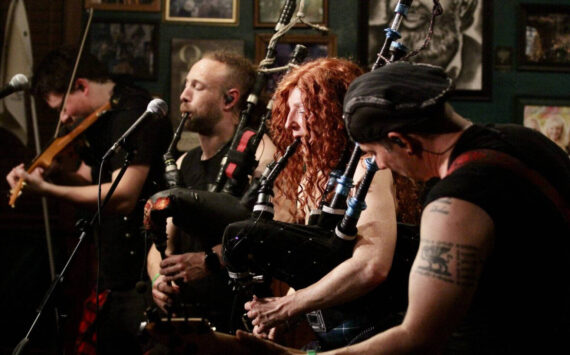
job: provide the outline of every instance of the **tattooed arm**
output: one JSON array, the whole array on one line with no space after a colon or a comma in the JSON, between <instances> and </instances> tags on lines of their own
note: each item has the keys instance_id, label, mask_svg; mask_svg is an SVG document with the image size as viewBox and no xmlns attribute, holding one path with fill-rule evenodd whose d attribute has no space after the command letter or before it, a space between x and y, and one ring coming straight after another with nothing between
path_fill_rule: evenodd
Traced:
<instances>
[{"instance_id":1,"label":"tattooed arm","mask_svg":"<svg viewBox=\"0 0 570 355\"><path fill-rule=\"evenodd\" d=\"M430 354L442 352L450 335L468 310L482 271L483 265L493 246L494 225L489 216L478 206L462 200L451 198L441 198L429 204L422 213L420 246L412 268L409 281L409 304L403 323L360 343L321 354ZM300 352L258 339L238 331L238 340L263 354L295 354Z\"/></svg>"},{"instance_id":2,"label":"tattooed arm","mask_svg":"<svg viewBox=\"0 0 570 355\"><path fill-rule=\"evenodd\" d=\"M478 206L462 200L450 198L443 198L430 203L424 210L422 215L420 248L413 265L409 282L409 303L407 312L403 323L361 343L331 352L335 354L434 353L441 352L448 338L470 306L485 259L489 255L493 242L493 223L489 216Z\"/></svg>"}]
</instances>

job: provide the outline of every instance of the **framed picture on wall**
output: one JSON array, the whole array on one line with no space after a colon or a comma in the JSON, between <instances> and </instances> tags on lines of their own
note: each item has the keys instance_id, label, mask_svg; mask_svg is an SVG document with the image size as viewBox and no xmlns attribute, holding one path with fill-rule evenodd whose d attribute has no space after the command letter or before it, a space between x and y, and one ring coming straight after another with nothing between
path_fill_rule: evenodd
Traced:
<instances>
[{"instance_id":1,"label":"framed picture on wall","mask_svg":"<svg viewBox=\"0 0 570 355\"><path fill-rule=\"evenodd\" d=\"M200 59L205 52L221 49L232 51L243 55L244 51L244 40L212 39L193 39L173 38L171 44L171 68L170 85L171 89L170 94L170 118L173 125L177 127L180 121L181 114L180 109L180 96L184 88L186 77L191 66ZM184 131L177 146L178 151L187 151L198 145L198 138L196 133Z\"/></svg>"},{"instance_id":2,"label":"framed picture on wall","mask_svg":"<svg viewBox=\"0 0 570 355\"><path fill-rule=\"evenodd\" d=\"M91 8L103 10L130 11L152 11L156 12L160 11L161 7L161 0L85 0L85 8Z\"/></svg>"},{"instance_id":3,"label":"framed picture on wall","mask_svg":"<svg viewBox=\"0 0 570 355\"><path fill-rule=\"evenodd\" d=\"M519 13L518 40L518 69L527 70L570 71L570 20L570 5L521 4Z\"/></svg>"},{"instance_id":4,"label":"framed picture on wall","mask_svg":"<svg viewBox=\"0 0 570 355\"><path fill-rule=\"evenodd\" d=\"M254 0L254 27L274 27L278 20L284 4L286 0ZM328 0L305 0L304 5L303 12L305 16L305 20L312 23L326 26L328 21ZM299 1L293 15L294 17L299 10L300 2ZM307 27L303 24L297 24L296 27Z\"/></svg>"},{"instance_id":5,"label":"framed picture on wall","mask_svg":"<svg viewBox=\"0 0 570 355\"><path fill-rule=\"evenodd\" d=\"M456 2L447 1L446 7L442 14L435 19L436 23L429 47L410 59L411 61L429 63L443 67L449 75L454 78L456 86L454 98L481 100L487 100L491 98L491 92L492 84L491 79L492 69L491 40L492 0L463 0L460 5ZM385 41L385 29L391 26L397 1L393 0L370 0L368 10L368 56L367 61L370 68L376 60L377 56ZM399 30L402 38L399 42L411 50L420 48L424 42L431 19L433 1L414 1L414 6L409 10L408 15L401 23Z\"/></svg>"},{"instance_id":6,"label":"framed picture on wall","mask_svg":"<svg viewBox=\"0 0 570 355\"><path fill-rule=\"evenodd\" d=\"M131 22L93 21L89 35L88 46L90 53L96 56L100 61L106 65L110 74L115 75L128 75L140 80L155 80L157 77L158 65L158 53L157 49L158 35L158 24L154 22Z\"/></svg>"},{"instance_id":7,"label":"framed picture on wall","mask_svg":"<svg viewBox=\"0 0 570 355\"><path fill-rule=\"evenodd\" d=\"M297 44L301 44L306 46L308 50L307 60L323 57L337 56L337 39L335 35L284 35L278 42L276 46L276 58L274 67L284 66L289 62L290 56ZM258 63L265 58L268 44L273 34L257 34L255 42L255 61ZM273 92L282 73L277 73L269 80L266 87L269 92Z\"/></svg>"},{"instance_id":8,"label":"framed picture on wall","mask_svg":"<svg viewBox=\"0 0 570 355\"><path fill-rule=\"evenodd\" d=\"M165 0L164 13L164 17L165 21L172 21L197 23L219 25L237 25L238 21L239 5L237 0Z\"/></svg>"},{"instance_id":9,"label":"framed picture on wall","mask_svg":"<svg viewBox=\"0 0 570 355\"><path fill-rule=\"evenodd\" d=\"M570 98L552 98L530 97L516 97L516 114L515 121L522 124L527 127L534 129L542 133L567 152L570 153Z\"/></svg>"}]
</instances>

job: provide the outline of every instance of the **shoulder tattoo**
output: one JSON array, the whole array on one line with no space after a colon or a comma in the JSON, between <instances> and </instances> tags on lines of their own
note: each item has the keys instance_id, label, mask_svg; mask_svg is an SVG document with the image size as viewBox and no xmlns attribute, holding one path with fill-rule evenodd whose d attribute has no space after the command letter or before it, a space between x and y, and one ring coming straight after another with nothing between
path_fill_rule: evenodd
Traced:
<instances>
[{"instance_id":1,"label":"shoulder tattoo","mask_svg":"<svg viewBox=\"0 0 570 355\"><path fill-rule=\"evenodd\" d=\"M449 283L464 287L474 287L477 281L477 276L483 263L479 255L479 248L469 245L454 244L447 242L428 240L422 239L422 244L418 256L419 261L418 265L414 267L414 272L424 276L436 278Z\"/></svg>"},{"instance_id":2,"label":"shoulder tattoo","mask_svg":"<svg viewBox=\"0 0 570 355\"><path fill-rule=\"evenodd\" d=\"M451 198L440 198L431 203L428 212L433 213L439 213L441 214L448 215L449 213L450 206L452 202Z\"/></svg>"}]
</instances>

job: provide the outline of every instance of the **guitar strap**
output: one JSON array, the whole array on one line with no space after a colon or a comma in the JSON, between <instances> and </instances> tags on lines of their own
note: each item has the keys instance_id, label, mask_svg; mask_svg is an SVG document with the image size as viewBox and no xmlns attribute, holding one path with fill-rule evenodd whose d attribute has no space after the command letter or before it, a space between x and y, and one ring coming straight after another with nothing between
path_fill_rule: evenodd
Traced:
<instances>
[{"instance_id":1,"label":"guitar strap","mask_svg":"<svg viewBox=\"0 0 570 355\"><path fill-rule=\"evenodd\" d=\"M560 212L570 228L570 208L565 200L549 181L543 176L535 170L528 167L518 159L510 155L496 150L488 149L478 149L476 150L468 151L461 154L454 160L448 169L446 176L449 175L459 168L471 162L480 162L504 168L514 172L534 185L553 203Z\"/></svg>"}]
</instances>

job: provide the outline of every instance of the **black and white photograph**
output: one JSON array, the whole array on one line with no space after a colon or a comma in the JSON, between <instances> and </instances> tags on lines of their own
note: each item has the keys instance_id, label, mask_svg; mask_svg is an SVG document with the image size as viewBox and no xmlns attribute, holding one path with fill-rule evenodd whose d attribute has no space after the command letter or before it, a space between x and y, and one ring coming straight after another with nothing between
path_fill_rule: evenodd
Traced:
<instances>
[{"instance_id":1,"label":"black and white photograph","mask_svg":"<svg viewBox=\"0 0 570 355\"><path fill-rule=\"evenodd\" d=\"M284 4L285 4L285 0L254 0L254 26L259 27L273 27L277 23ZM305 0L303 3L304 6L302 10L305 17L305 20L313 24L325 25L326 27L328 16L328 4L329 0ZM293 15L294 17L299 10L302 2L297 2L297 7ZM297 24L296 27L303 27L303 24Z\"/></svg>"},{"instance_id":2,"label":"black and white photograph","mask_svg":"<svg viewBox=\"0 0 570 355\"><path fill-rule=\"evenodd\" d=\"M136 79L149 80L156 79L157 71L157 25L153 23L101 22L94 22L90 33L89 50L100 61L107 66L108 71L114 75L129 75Z\"/></svg>"},{"instance_id":3,"label":"black and white photograph","mask_svg":"<svg viewBox=\"0 0 570 355\"><path fill-rule=\"evenodd\" d=\"M164 20L170 21L192 22L210 24L237 24L238 14L238 4L239 0L165 0L164 13Z\"/></svg>"},{"instance_id":4,"label":"black and white photograph","mask_svg":"<svg viewBox=\"0 0 570 355\"><path fill-rule=\"evenodd\" d=\"M487 59L484 55L485 43L484 28L485 24L484 5L490 0L441 0L440 2L444 10L442 14L436 18L436 25L429 46L418 54L409 60L442 66L455 80L456 90L481 91L485 88L485 63ZM402 37L399 42L403 44L410 50L419 49L423 44L431 21L433 1L429 0L414 0L411 5L407 15L400 24L399 32ZM368 61L369 65L375 62L378 53L381 49L385 39L385 29L390 27L398 0L371 0L369 4Z\"/></svg>"}]
</instances>

